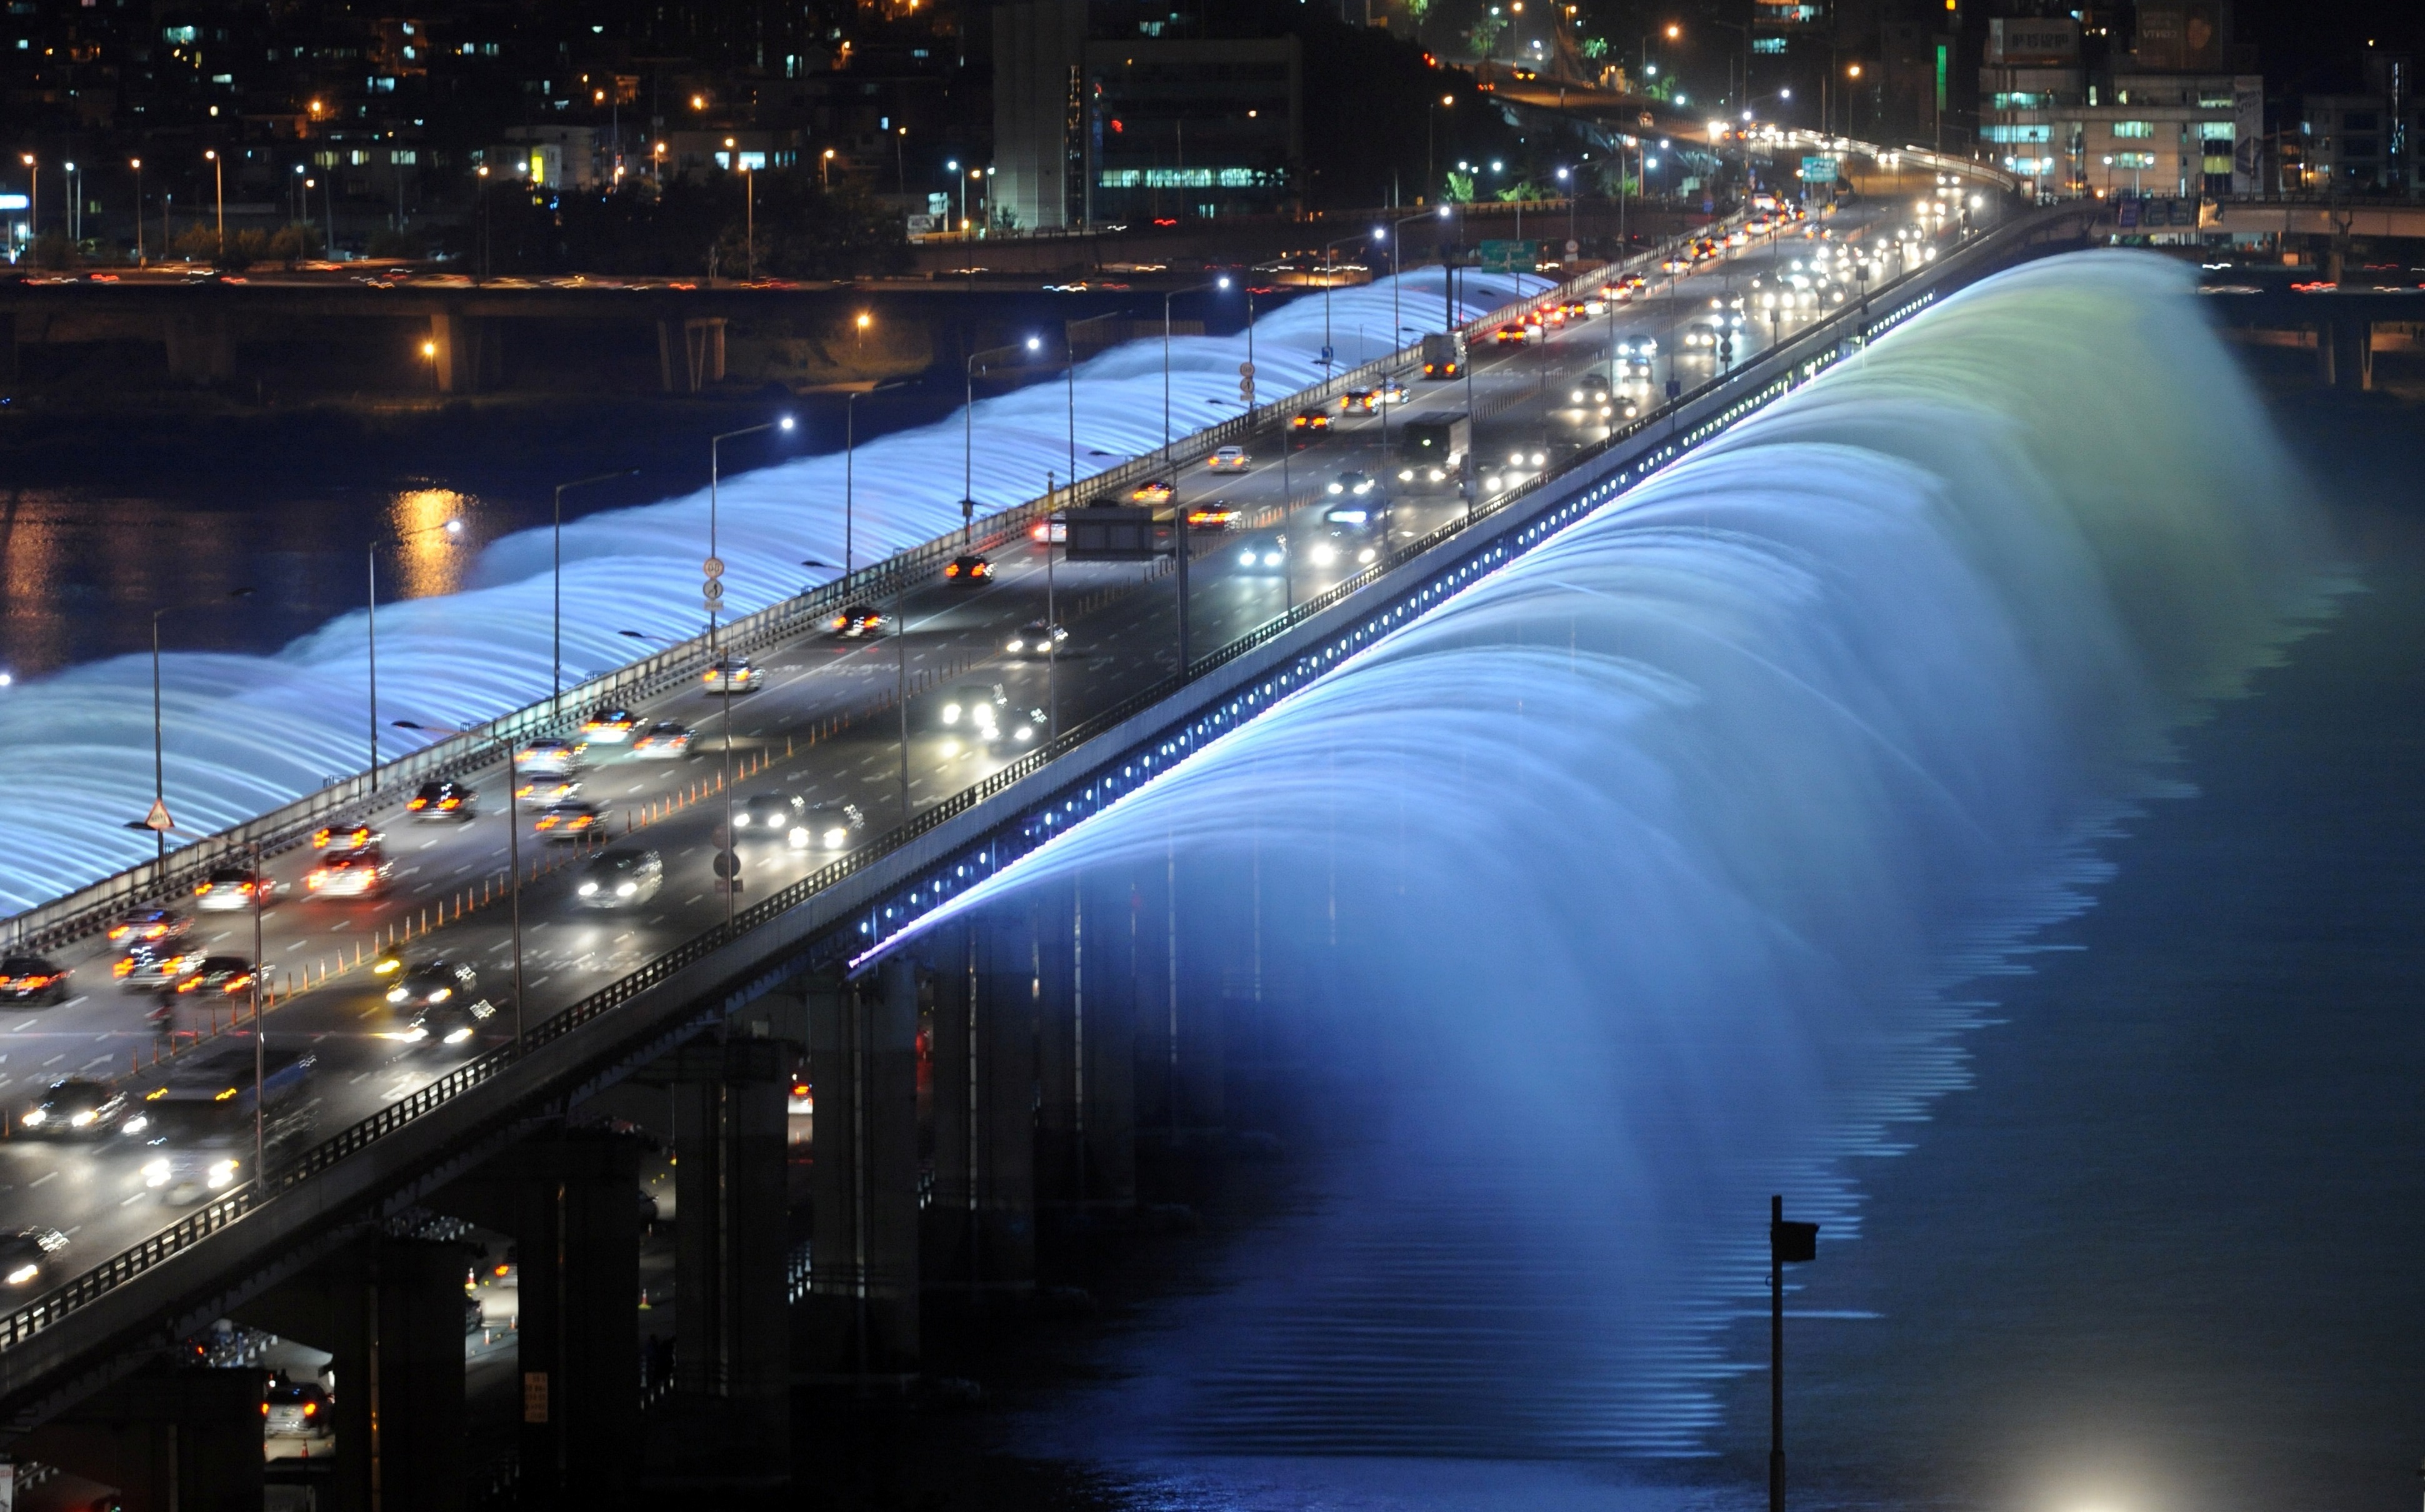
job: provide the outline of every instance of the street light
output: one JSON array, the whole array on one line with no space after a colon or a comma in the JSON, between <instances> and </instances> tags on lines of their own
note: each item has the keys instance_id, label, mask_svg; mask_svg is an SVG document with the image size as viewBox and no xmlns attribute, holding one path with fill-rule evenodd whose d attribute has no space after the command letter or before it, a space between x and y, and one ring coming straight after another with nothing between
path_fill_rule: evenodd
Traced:
<instances>
[{"instance_id":1,"label":"street light","mask_svg":"<svg viewBox=\"0 0 2425 1512\"><path fill-rule=\"evenodd\" d=\"M217 602L238 600L251 596L255 590L249 586L231 591L222 600L201 600L160 607L152 613L153 704L155 767L155 805L145 825L154 829L157 839L157 861L161 869L157 880L165 880L166 820L165 793L165 765L162 711L160 619L167 614Z\"/></svg>"},{"instance_id":2,"label":"street light","mask_svg":"<svg viewBox=\"0 0 2425 1512\"><path fill-rule=\"evenodd\" d=\"M1350 234L1325 244L1325 273L1324 294L1325 339L1320 362L1328 375L1334 365L1330 295L1335 277L1335 266L1332 254L1336 247L1350 242L1370 240L1373 233L1368 231Z\"/></svg>"},{"instance_id":3,"label":"street light","mask_svg":"<svg viewBox=\"0 0 2425 1512\"><path fill-rule=\"evenodd\" d=\"M142 161L138 156L130 160L130 165L136 175L135 215L137 236L137 265L142 265L146 261L144 248L141 174Z\"/></svg>"},{"instance_id":4,"label":"street light","mask_svg":"<svg viewBox=\"0 0 2425 1512\"><path fill-rule=\"evenodd\" d=\"M723 595L722 579L724 567L718 549L718 510L721 441L772 430L792 431L795 419L787 415L773 421L711 436L711 505L709 555L703 566L706 582L703 596L708 606L711 667L719 669L724 766L723 776L724 825L715 867L724 883L727 929L731 928L734 913L734 897L740 883L737 851L733 848L731 820L732 759L731 712L733 669L725 664L720 645L718 615Z\"/></svg>"},{"instance_id":5,"label":"street light","mask_svg":"<svg viewBox=\"0 0 2425 1512\"><path fill-rule=\"evenodd\" d=\"M558 712L553 702L561 695L561 501L564 493L570 489L637 475L640 470L635 467L556 485L554 489L552 534L552 712Z\"/></svg>"},{"instance_id":6,"label":"street light","mask_svg":"<svg viewBox=\"0 0 2425 1512\"><path fill-rule=\"evenodd\" d=\"M223 259L226 251L225 207L224 196L223 158L214 150L206 150L205 158L213 164L217 197L217 215L219 256Z\"/></svg>"},{"instance_id":7,"label":"street light","mask_svg":"<svg viewBox=\"0 0 2425 1512\"><path fill-rule=\"evenodd\" d=\"M820 163L821 189L829 189L829 167L836 154L833 149L827 148L822 153Z\"/></svg>"},{"instance_id":8,"label":"street light","mask_svg":"<svg viewBox=\"0 0 2425 1512\"><path fill-rule=\"evenodd\" d=\"M21 163L29 169L29 187L26 229L29 241L39 235L39 165L35 154L28 152L21 155Z\"/></svg>"},{"instance_id":9,"label":"street light","mask_svg":"<svg viewBox=\"0 0 2425 1512\"><path fill-rule=\"evenodd\" d=\"M433 524L370 540L366 546L369 592L367 628L369 717L369 755L368 780L370 792L377 794L379 761L376 657L377 556L381 545L400 544L422 535L442 533L447 539L458 538L464 527L460 516Z\"/></svg>"},{"instance_id":10,"label":"street light","mask_svg":"<svg viewBox=\"0 0 2425 1512\"><path fill-rule=\"evenodd\" d=\"M1426 165L1425 186L1428 193L1435 181L1434 131L1437 110L1443 107L1453 108L1454 102L1453 95L1443 94L1436 103L1426 103Z\"/></svg>"},{"instance_id":11,"label":"street light","mask_svg":"<svg viewBox=\"0 0 2425 1512\"><path fill-rule=\"evenodd\" d=\"M1405 329L1401 314L1402 257L1399 248L1403 228L1434 215L1442 220L1448 219L1452 213L1450 205L1442 202L1435 212L1425 212L1395 220L1382 231L1375 233L1388 243L1391 261L1392 328L1390 340L1392 343ZM1389 454L1389 381L1387 374L1382 388L1381 432L1383 454L1386 463ZM1286 437L1283 433L1282 441L1284 459L1286 455ZM1444 259L1444 283L1447 275Z\"/></svg>"}]
</instances>

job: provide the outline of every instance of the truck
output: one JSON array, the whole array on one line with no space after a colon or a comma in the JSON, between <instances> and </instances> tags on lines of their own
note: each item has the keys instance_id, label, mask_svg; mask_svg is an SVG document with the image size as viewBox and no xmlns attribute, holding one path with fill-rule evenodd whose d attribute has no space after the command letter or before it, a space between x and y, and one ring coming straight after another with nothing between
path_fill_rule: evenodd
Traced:
<instances>
[{"instance_id":1,"label":"truck","mask_svg":"<svg viewBox=\"0 0 2425 1512\"><path fill-rule=\"evenodd\" d=\"M1473 439L1469 416L1458 414L1408 421L1402 433L1405 448L1404 458L1397 477L1402 485L1418 487L1457 485Z\"/></svg>"},{"instance_id":2,"label":"truck","mask_svg":"<svg viewBox=\"0 0 2425 1512\"><path fill-rule=\"evenodd\" d=\"M1424 377L1434 379L1453 379L1464 375L1465 348L1462 332L1428 333L1423 338L1421 351Z\"/></svg>"},{"instance_id":3,"label":"truck","mask_svg":"<svg viewBox=\"0 0 2425 1512\"><path fill-rule=\"evenodd\" d=\"M147 1146L149 1155L141 1169L146 1185L172 1206L202 1202L250 1179L255 1148L256 1058L251 1035L235 1035L211 1042L176 1058L164 1084L143 1094L120 1125L122 1135ZM315 1056L306 1049L270 1047L259 1061L262 1147L272 1150L308 1137L316 1116Z\"/></svg>"}]
</instances>

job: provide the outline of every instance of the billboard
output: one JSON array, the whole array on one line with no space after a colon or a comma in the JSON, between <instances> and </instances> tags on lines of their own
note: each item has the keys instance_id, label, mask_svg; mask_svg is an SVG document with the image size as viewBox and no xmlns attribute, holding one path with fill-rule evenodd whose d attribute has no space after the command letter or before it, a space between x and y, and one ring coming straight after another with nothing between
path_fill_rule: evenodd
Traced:
<instances>
[{"instance_id":1,"label":"billboard","mask_svg":"<svg viewBox=\"0 0 2425 1512\"><path fill-rule=\"evenodd\" d=\"M2080 23L2067 18L1991 18L1984 62L1992 66L2060 66L2076 62L2080 55Z\"/></svg>"}]
</instances>

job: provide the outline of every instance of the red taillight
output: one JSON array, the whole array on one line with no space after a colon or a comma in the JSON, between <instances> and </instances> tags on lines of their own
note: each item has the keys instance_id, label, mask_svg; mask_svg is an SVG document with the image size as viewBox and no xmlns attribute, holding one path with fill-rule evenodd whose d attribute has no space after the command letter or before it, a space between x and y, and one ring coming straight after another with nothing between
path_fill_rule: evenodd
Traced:
<instances>
[{"instance_id":1,"label":"red taillight","mask_svg":"<svg viewBox=\"0 0 2425 1512\"><path fill-rule=\"evenodd\" d=\"M134 963L131 959L122 959L113 964L113 976L122 978L131 975Z\"/></svg>"},{"instance_id":2,"label":"red taillight","mask_svg":"<svg viewBox=\"0 0 2425 1512\"><path fill-rule=\"evenodd\" d=\"M303 1413L307 1418L316 1414L318 1403L307 1401L303 1407Z\"/></svg>"},{"instance_id":3,"label":"red taillight","mask_svg":"<svg viewBox=\"0 0 2425 1512\"><path fill-rule=\"evenodd\" d=\"M449 798L442 801L441 807L444 809L450 809L458 806L459 800L455 798Z\"/></svg>"},{"instance_id":4,"label":"red taillight","mask_svg":"<svg viewBox=\"0 0 2425 1512\"><path fill-rule=\"evenodd\" d=\"M195 990L200 984L201 979L197 978L189 978L176 984L175 991L180 994L189 993Z\"/></svg>"},{"instance_id":5,"label":"red taillight","mask_svg":"<svg viewBox=\"0 0 2425 1512\"><path fill-rule=\"evenodd\" d=\"M418 811L426 807L428 801L424 798L417 797L409 803L408 806L410 810Z\"/></svg>"}]
</instances>

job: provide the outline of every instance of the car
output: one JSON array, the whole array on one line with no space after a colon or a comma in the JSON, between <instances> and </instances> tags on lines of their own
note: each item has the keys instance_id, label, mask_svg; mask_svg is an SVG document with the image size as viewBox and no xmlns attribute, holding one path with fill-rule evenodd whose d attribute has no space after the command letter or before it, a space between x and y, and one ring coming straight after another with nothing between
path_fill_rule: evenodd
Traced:
<instances>
[{"instance_id":1,"label":"car","mask_svg":"<svg viewBox=\"0 0 2425 1512\"><path fill-rule=\"evenodd\" d=\"M197 884L195 893L196 906L202 911L226 912L238 911L254 906L256 901L265 904L276 897L279 889L274 879L257 875L251 867L243 866L222 866L213 869L202 883Z\"/></svg>"},{"instance_id":2,"label":"car","mask_svg":"<svg viewBox=\"0 0 2425 1512\"><path fill-rule=\"evenodd\" d=\"M761 679L760 673L753 663L745 658L727 656L713 661L703 674L704 691L712 694L750 692L758 689Z\"/></svg>"},{"instance_id":3,"label":"car","mask_svg":"<svg viewBox=\"0 0 2425 1512\"><path fill-rule=\"evenodd\" d=\"M1408 390L1403 380L1389 379L1379 385L1375 391L1385 403L1392 405L1404 405L1408 399Z\"/></svg>"},{"instance_id":4,"label":"car","mask_svg":"<svg viewBox=\"0 0 2425 1512\"><path fill-rule=\"evenodd\" d=\"M554 738L533 740L516 753L514 765L518 773L538 775L569 775L580 770L584 764L585 747L579 743Z\"/></svg>"},{"instance_id":5,"label":"car","mask_svg":"<svg viewBox=\"0 0 2425 1512\"><path fill-rule=\"evenodd\" d=\"M68 1076L49 1084L39 1101L17 1120L21 1131L43 1138L99 1138L113 1132L127 1116L132 1106L125 1095L106 1082L83 1076Z\"/></svg>"},{"instance_id":6,"label":"car","mask_svg":"<svg viewBox=\"0 0 2425 1512\"><path fill-rule=\"evenodd\" d=\"M632 755L637 759L678 759L686 756L695 735L689 727L673 721L657 721L635 736L632 742Z\"/></svg>"},{"instance_id":7,"label":"car","mask_svg":"<svg viewBox=\"0 0 2425 1512\"><path fill-rule=\"evenodd\" d=\"M128 992L163 992L172 990L177 979L203 958L200 950L185 950L169 945L145 943L129 949L112 965L113 978Z\"/></svg>"},{"instance_id":8,"label":"car","mask_svg":"<svg viewBox=\"0 0 2425 1512\"><path fill-rule=\"evenodd\" d=\"M69 972L42 956L31 954L12 954L0 958L0 1000L22 1005L55 1004L64 1000L68 993Z\"/></svg>"},{"instance_id":9,"label":"car","mask_svg":"<svg viewBox=\"0 0 2425 1512\"><path fill-rule=\"evenodd\" d=\"M1014 656L1043 656L1068 641L1068 633L1065 627L1039 619L1024 623L1005 643L1005 653Z\"/></svg>"},{"instance_id":10,"label":"car","mask_svg":"<svg viewBox=\"0 0 2425 1512\"><path fill-rule=\"evenodd\" d=\"M574 890L582 905L594 908L631 907L649 900L661 887L665 870L660 853L652 850L609 851L588 862Z\"/></svg>"},{"instance_id":11,"label":"car","mask_svg":"<svg viewBox=\"0 0 2425 1512\"><path fill-rule=\"evenodd\" d=\"M1510 324L1502 326L1493 333L1492 340L1496 345L1524 345L1529 339L1526 326Z\"/></svg>"},{"instance_id":12,"label":"car","mask_svg":"<svg viewBox=\"0 0 2425 1512\"><path fill-rule=\"evenodd\" d=\"M496 1014L498 1006L487 998L463 994L426 1007L396 1038L409 1042L452 1047L461 1045L474 1039L480 1026Z\"/></svg>"},{"instance_id":13,"label":"car","mask_svg":"<svg viewBox=\"0 0 2425 1512\"><path fill-rule=\"evenodd\" d=\"M1547 452L1536 450L1529 453L1519 450L1510 454L1504 467L1496 467L1480 480L1485 490L1493 492L1515 486L1538 474L1546 468L1548 461Z\"/></svg>"},{"instance_id":14,"label":"car","mask_svg":"<svg viewBox=\"0 0 2425 1512\"><path fill-rule=\"evenodd\" d=\"M174 995L196 999L249 995L253 985L253 970L250 963L240 957L214 955L200 957L177 977L171 989Z\"/></svg>"},{"instance_id":15,"label":"car","mask_svg":"<svg viewBox=\"0 0 2425 1512\"><path fill-rule=\"evenodd\" d=\"M1326 431L1331 427L1331 417L1326 410L1315 409L1303 409L1291 420L1291 430L1301 432Z\"/></svg>"},{"instance_id":16,"label":"car","mask_svg":"<svg viewBox=\"0 0 2425 1512\"><path fill-rule=\"evenodd\" d=\"M0 1237L0 1283L15 1293L29 1294L51 1273L57 1255L70 1244L67 1236L55 1229L29 1226Z\"/></svg>"},{"instance_id":17,"label":"car","mask_svg":"<svg viewBox=\"0 0 2425 1512\"><path fill-rule=\"evenodd\" d=\"M469 785L449 780L423 783L406 807L417 821L468 821L476 815L476 792Z\"/></svg>"},{"instance_id":18,"label":"car","mask_svg":"<svg viewBox=\"0 0 2425 1512\"><path fill-rule=\"evenodd\" d=\"M264 1393L264 1434L270 1438L320 1438L331 1435L333 1419L328 1395L317 1383L299 1383L280 1376L270 1377Z\"/></svg>"},{"instance_id":19,"label":"car","mask_svg":"<svg viewBox=\"0 0 2425 1512\"><path fill-rule=\"evenodd\" d=\"M603 836L608 833L605 816L595 804L578 799L551 804L539 812L533 823L533 832L551 841L572 841Z\"/></svg>"},{"instance_id":20,"label":"car","mask_svg":"<svg viewBox=\"0 0 2425 1512\"><path fill-rule=\"evenodd\" d=\"M1175 485L1168 480L1156 478L1148 480L1135 486L1131 493L1130 503L1158 504L1168 501L1175 497Z\"/></svg>"},{"instance_id":21,"label":"car","mask_svg":"<svg viewBox=\"0 0 2425 1512\"><path fill-rule=\"evenodd\" d=\"M579 780L567 776L530 776L516 786L514 797L526 807L540 807L552 804L570 801L578 795L582 786Z\"/></svg>"},{"instance_id":22,"label":"car","mask_svg":"<svg viewBox=\"0 0 2425 1512\"><path fill-rule=\"evenodd\" d=\"M384 995L388 1004L418 1009L447 1001L457 995L469 995L476 993L477 972L470 965L442 958L434 958L405 969Z\"/></svg>"},{"instance_id":23,"label":"car","mask_svg":"<svg viewBox=\"0 0 2425 1512\"><path fill-rule=\"evenodd\" d=\"M595 709L582 724L585 742L608 745L628 743L638 723L638 717L627 709L616 706Z\"/></svg>"},{"instance_id":24,"label":"car","mask_svg":"<svg viewBox=\"0 0 2425 1512\"><path fill-rule=\"evenodd\" d=\"M1226 445L1216 449L1208 461L1208 467L1215 470L1245 470L1249 465L1250 458L1244 447L1235 445Z\"/></svg>"},{"instance_id":25,"label":"car","mask_svg":"<svg viewBox=\"0 0 2425 1512\"><path fill-rule=\"evenodd\" d=\"M992 579L995 570L988 558L980 554L970 553L955 557L945 567L943 575L946 581L966 585L972 585Z\"/></svg>"},{"instance_id":26,"label":"car","mask_svg":"<svg viewBox=\"0 0 2425 1512\"><path fill-rule=\"evenodd\" d=\"M382 896L386 892L393 869L381 848L375 845L327 856L306 875L306 886L313 895L324 898L360 898Z\"/></svg>"},{"instance_id":27,"label":"car","mask_svg":"<svg viewBox=\"0 0 2425 1512\"><path fill-rule=\"evenodd\" d=\"M878 610L864 604L852 604L839 611L828 621L827 631L837 639L849 640L871 638L879 632L884 617Z\"/></svg>"},{"instance_id":28,"label":"car","mask_svg":"<svg viewBox=\"0 0 2425 1512\"><path fill-rule=\"evenodd\" d=\"M1283 570L1288 564L1288 538L1285 533L1277 533L1269 538L1260 541L1248 541L1240 550L1237 559L1240 567L1249 571L1263 572Z\"/></svg>"},{"instance_id":29,"label":"car","mask_svg":"<svg viewBox=\"0 0 2425 1512\"><path fill-rule=\"evenodd\" d=\"M311 843L314 849L330 851L340 853L377 844L383 839L382 834L364 821L348 825L324 826L314 831Z\"/></svg>"},{"instance_id":30,"label":"car","mask_svg":"<svg viewBox=\"0 0 2425 1512\"><path fill-rule=\"evenodd\" d=\"M106 940L112 945L131 947L134 944L169 942L183 937L193 927L190 916L170 910L142 909L121 914L106 931Z\"/></svg>"},{"instance_id":31,"label":"car","mask_svg":"<svg viewBox=\"0 0 2425 1512\"><path fill-rule=\"evenodd\" d=\"M1068 541L1068 521L1064 515L1056 514L1034 522L1028 533L1030 539L1039 544L1057 545Z\"/></svg>"},{"instance_id":32,"label":"car","mask_svg":"<svg viewBox=\"0 0 2425 1512\"><path fill-rule=\"evenodd\" d=\"M744 838L780 837L806 808L805 800L795 794L766 791L739 798L731 805L731 823L737 836Z\"/></svg>"},{"instance_id":33,"label":"car","mask_svg":"<svg viewBox=\"0 0 2425 1512\"><path fill-rule=\"evenodd\" d=\"M1188 528L1195 531L1226 532L1235 527L1244 512L1224 501L1215 500L1189 507L1185 512Z\"/></svg>"},{"instance_id":34,"label":"car","mask_svg":"<svg viewBox=\"0 0 2425 1512\"><path fill-rule=\"evenodd\" d=\"M793 849L835 852L843 851L859 844L867 826L864 815L855 804L839 801L811 805L789 831L786 838Z\"/></svg>"},{"instance_id":35,"label":"car","mask_svg":"<svg viewBox=\"0 0 2425 1512\"><path fill-rule=\"evenodd\" d=\"M1379 399L1375 390L1368 388L1344 390L1341 397L1341 413L1346 414L1373 412L1378 406Z\"/></svg>"},{"instance_id":36,"label":"car","mask_svg":"<svg viewBox=\"0 0 2425 1512\"><path fill-rule=\"evenodd\" d=\"M1342 472L1326 486L1327 493L1333 496L1347 496L1361 497L1370 493L1375 485L1375 480L1369 474L1358 470L1351 470Z\"/></svg>"},{"instance_id":37,"label":"car","mask_svg":"<svg viewBox=\"0 0 2425 1512\"><path fill-rule=\"evenodd\" d=\"M1715 348L1718 341L1718 331L1712 324L1703 322L1688 326L1683 333L1682 343L1688 350L1704 350Z\"/></svg>"},{"instance_id":38,"label":"car","mask_svg":"<svg viewBox=\"0 0 2425 1512\"><path fill-rule=\"evenodd\" d=\"M1584 318L1590 313L1586 302L1569 299L1557 306L1557 312L1567 321L1577 321Z\"/></svg>"}]
</instances>

